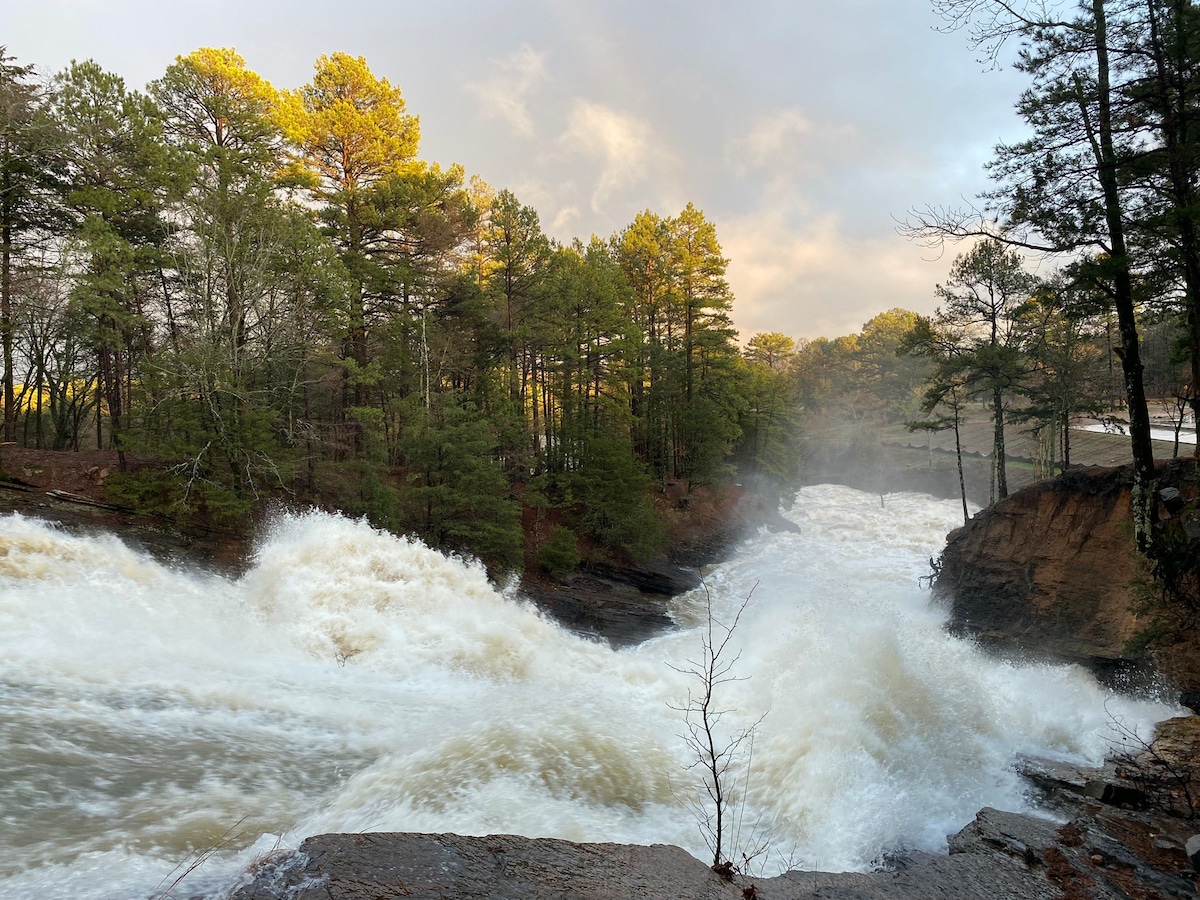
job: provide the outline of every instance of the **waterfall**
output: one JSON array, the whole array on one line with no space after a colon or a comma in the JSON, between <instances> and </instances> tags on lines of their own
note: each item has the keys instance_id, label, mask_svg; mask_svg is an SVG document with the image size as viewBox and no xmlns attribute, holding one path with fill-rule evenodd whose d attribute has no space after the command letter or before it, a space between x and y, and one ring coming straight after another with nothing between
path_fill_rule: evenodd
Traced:
<instances>
[{"instance_id":1,"label":"waterfall","mask_svg":"<svg viewBox=\"0 0 1200 900\"><path fill-rule=\"evenodd\" d=\"M789 865L829 870L868 869L889 852L937 849L983 805L1022 810L1026 802L1011 763L1018 752L1097 762L1106 750L1110 714L1145 733L1174 710L1161 703L1111 695L1078 667L1002 663L943 633L944 617L917 583L960 515L956 502L822 486L803 489L788 514L801 532L754 535L729 561L704 572L705 586L674 601L675 630L625 651L574 635L489 583L481 566L325 512L283 516L273 523L246 575L235 579L163 565L109 538L82 538L16 515L0 519L0 847L0 898L123 898L155 896L184 874L187 896L213 891L260 854L327 830L510 833L588 841L678 844L703 859L708 854L692 809L699 789L679 710L695 685L685 671L699 653L709 608L719 628L745 607L729 648L735 679L717 688L724 735L759 723L731 776L737 827L770 839L767 874Z\"/></svg>"}]
</instances>

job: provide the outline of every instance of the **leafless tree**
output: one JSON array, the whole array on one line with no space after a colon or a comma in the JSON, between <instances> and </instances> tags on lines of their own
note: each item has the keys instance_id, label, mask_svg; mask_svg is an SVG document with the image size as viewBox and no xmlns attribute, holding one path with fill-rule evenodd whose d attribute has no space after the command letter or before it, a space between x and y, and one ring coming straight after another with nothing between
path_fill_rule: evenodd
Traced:
<instances>
[{"instance_id":1,"label":"leafless tree","mask_svg":"<svg viewBox=\"0 0 1200 900\"><path fill-rule=\"evenodd\" d=\"M730 731L722 727L723 718L736 710L720 707L716 695L723 686L744 679L733 672L741 657L730 645L733 634L754 592L753 587L729 624L716 619L708 587L705 583L706 618L701 638L701 652L698 658L688 660L685 666L671 666L677 671L692 678L698 686L689 690L685 705L671 707L683 713L686 730L682 737L695 759L687 768L701 771L705 794L691 803L699 828L713 857L712 869L727 879L767 851L768 845L757 822L744 830L745 796L752 761L754 734L765 713L749 726ZM735 784L739 770L744 779L740 792ZM734 855L740 855L741 862L735 862Z\"/></svg>"}]
</instances>

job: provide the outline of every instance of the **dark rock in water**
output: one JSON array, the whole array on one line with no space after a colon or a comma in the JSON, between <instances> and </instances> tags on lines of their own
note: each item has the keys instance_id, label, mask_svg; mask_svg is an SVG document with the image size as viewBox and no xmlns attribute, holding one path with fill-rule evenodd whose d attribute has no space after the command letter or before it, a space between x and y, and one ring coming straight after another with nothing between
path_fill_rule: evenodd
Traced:
<instances>
[{"instance_id":1,"label":"dark rock in water","mask_svg":"<svg viewBox=\"0 0 1200 900\"><path fill-rule=\"evenodd\" d=\"M521 592L565 627L580 633L604 638L616 648L631 646L672 628L675 624L667 612L667 602L672 597L699 587L702 582L696 570L661 558L640 566L622 566L605 563L591 563L562 581L551 581L528 578L521 583Z\"/></svg>"},{"instance_id":2,"label":"dark rock in water","mask_svg":"<svg viewBox=\"0 0 1200 900\"><path fill-rule=\"evenodd\" d=\"M603 638L616 648L631 646L672 628L675 624L667 612L667 596L643 592L627 582L609 580L593 573L582 572L561 583L552 583L525 581L521 587L522 593L566 628L585 635Z\"/></svg>"},{"instance_id":3,"label":"dark rock in water","mask_svg":"<svg viewBox=\"0 0 1200 900\"><path fill-rule=\"evenodd\" d=\"M1062 761L1023 756L1018 757L1014 767L1017 772L1041 790L1049 805L1053 803L1054 798L1066 795L1085 796L1088 782L1096 779L1104 773L1104 768L1080 766Z\"/></svg>"},{"instance_id":4,"label":"dark rock in water","mask_svg":"<svg viewBox=\"0 0 1200 900\"><path fill-rule=\"evenodd\" d=\"M601 563L595 563L588 566L586 572L604 580L621 584L626 584L646 593L670 597L698 587L702 580L694 570L675 566L661 559L646 565L637 567L622 567Z\"/></svg>"}]
</instances>

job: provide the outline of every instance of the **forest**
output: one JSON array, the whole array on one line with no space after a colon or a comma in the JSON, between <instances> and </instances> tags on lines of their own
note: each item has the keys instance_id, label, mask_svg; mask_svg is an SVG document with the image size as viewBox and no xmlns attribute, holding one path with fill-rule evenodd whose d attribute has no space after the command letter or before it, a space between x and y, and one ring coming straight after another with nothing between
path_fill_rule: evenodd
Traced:
<instances>
[{"instance_id":1,"label":"forest","mask_svg":"<svg viewBox=\"0 0 1200 900\"><path fill-rule=\"evenodd\" d=\"M1200 404L1200 13L1192 0L1084 0L1074 3L933 0L949 31L964 31L985 62L1007 61L1028 78L1016 105L1027 135L995 148L988 190L966 208L913 209L901 230L930 248L958 254L928 317L898 309L875 316L857 335L796 341L778 332L738 340L717 228L693 204L667 216L647 209L619 233L561 244L544 234L535 211L509 191L419 157L420 124L397 89L359 58L337 52L317 59L310 84L280 91L255 74L234 50L204 48L179 58L141 92L89 60L48 77L0 50L0 337L4 441L41 449L114 449L122 463L107 487L114 502L226 526L250 520L270 501L323 505L485 560L492 570L571 571L583 550L643 561L663 549L662 496L685 505L698 489L737 482L773 501L789 497L807 463L871 441L881 428L957 431L967 419L987 418L993 428L993 498L1007 495L1005 438L1013 427L1036 435L1040 475L1071 466L1071 422L1121 413L1131 434L1139 545L1149 547L1155 478L1149 423L1152 404L1179 426Z\"/></svg>"},{"instance_id":2,"label":"forest","mask_svg":"<svg viewBox=\"0 0 1200 900\"><path fill-rule=\"evenodd\" d=\"M270 500L331 506L445 550L475 554L497 572L534 564L559 572L577 564L580 543L638 560L658 552L664 536L653 499L669 485L691 490L741 477L781 487L796 477L794 390L778 350L783 336L754 338L740 351L730 319L732 297L715 228L692 204L670 217L646 210L618 234L561 244L544 235L536 212L511 193L419 157L419 118L409 113L400 90L371 72L364 58L335 53L317 59L309 85L277 91L231 50L204 48L182 57L141 92L89 60L41 80L33 67L0 51L0 343L3 355L3 440L38 449L115 449L121 465L106 487L114 502L226 526L244 522Z\"/></svg>"}]
</instances>

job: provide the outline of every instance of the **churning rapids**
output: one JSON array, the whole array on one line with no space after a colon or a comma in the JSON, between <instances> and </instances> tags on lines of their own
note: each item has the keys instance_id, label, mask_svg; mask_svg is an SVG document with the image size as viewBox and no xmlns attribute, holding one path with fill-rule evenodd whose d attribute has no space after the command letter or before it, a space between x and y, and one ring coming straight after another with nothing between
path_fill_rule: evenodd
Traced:
<instances>
[{"instance_id":1,"label":"churning rapids","mask_svg":"<svg viewBox=\"0 0 1200 900\"><path fill-rule=\"evenodd\" d=\"M591 841L679 844L703 859L705 846L689 807L696 793L679 711L692 684L677 670L699 654L705 592L679 597L674 610L680 629L622 652L571 634L489 585L482 569L342 517L316 513L279 519L248 574L236 581L165 567L111 539L81 539L19 516L0 521L0 898L145 898L159 895L192 866L174 897L213 893L258 855L319 832L367 830L519 834ZM742 657L716 705L736 710L720 724L735 729L759 719L739 823L768 831L775 853L767 868L861 869L903 848L937 849L983 805L1022 809L1022 785L1009 767L1018 752L1097 760L1106 752L1110 712L1147 734L1170 707L1109 695L1079 668L1005 665L942 633L943 618L917 583L960 515L958 503L905 493L885 497L824 485L802 490L790 515L801 534L760 534L706 575L715 617L725 621L752 596L733 639Z\"/></svg>"}]
</instances>

